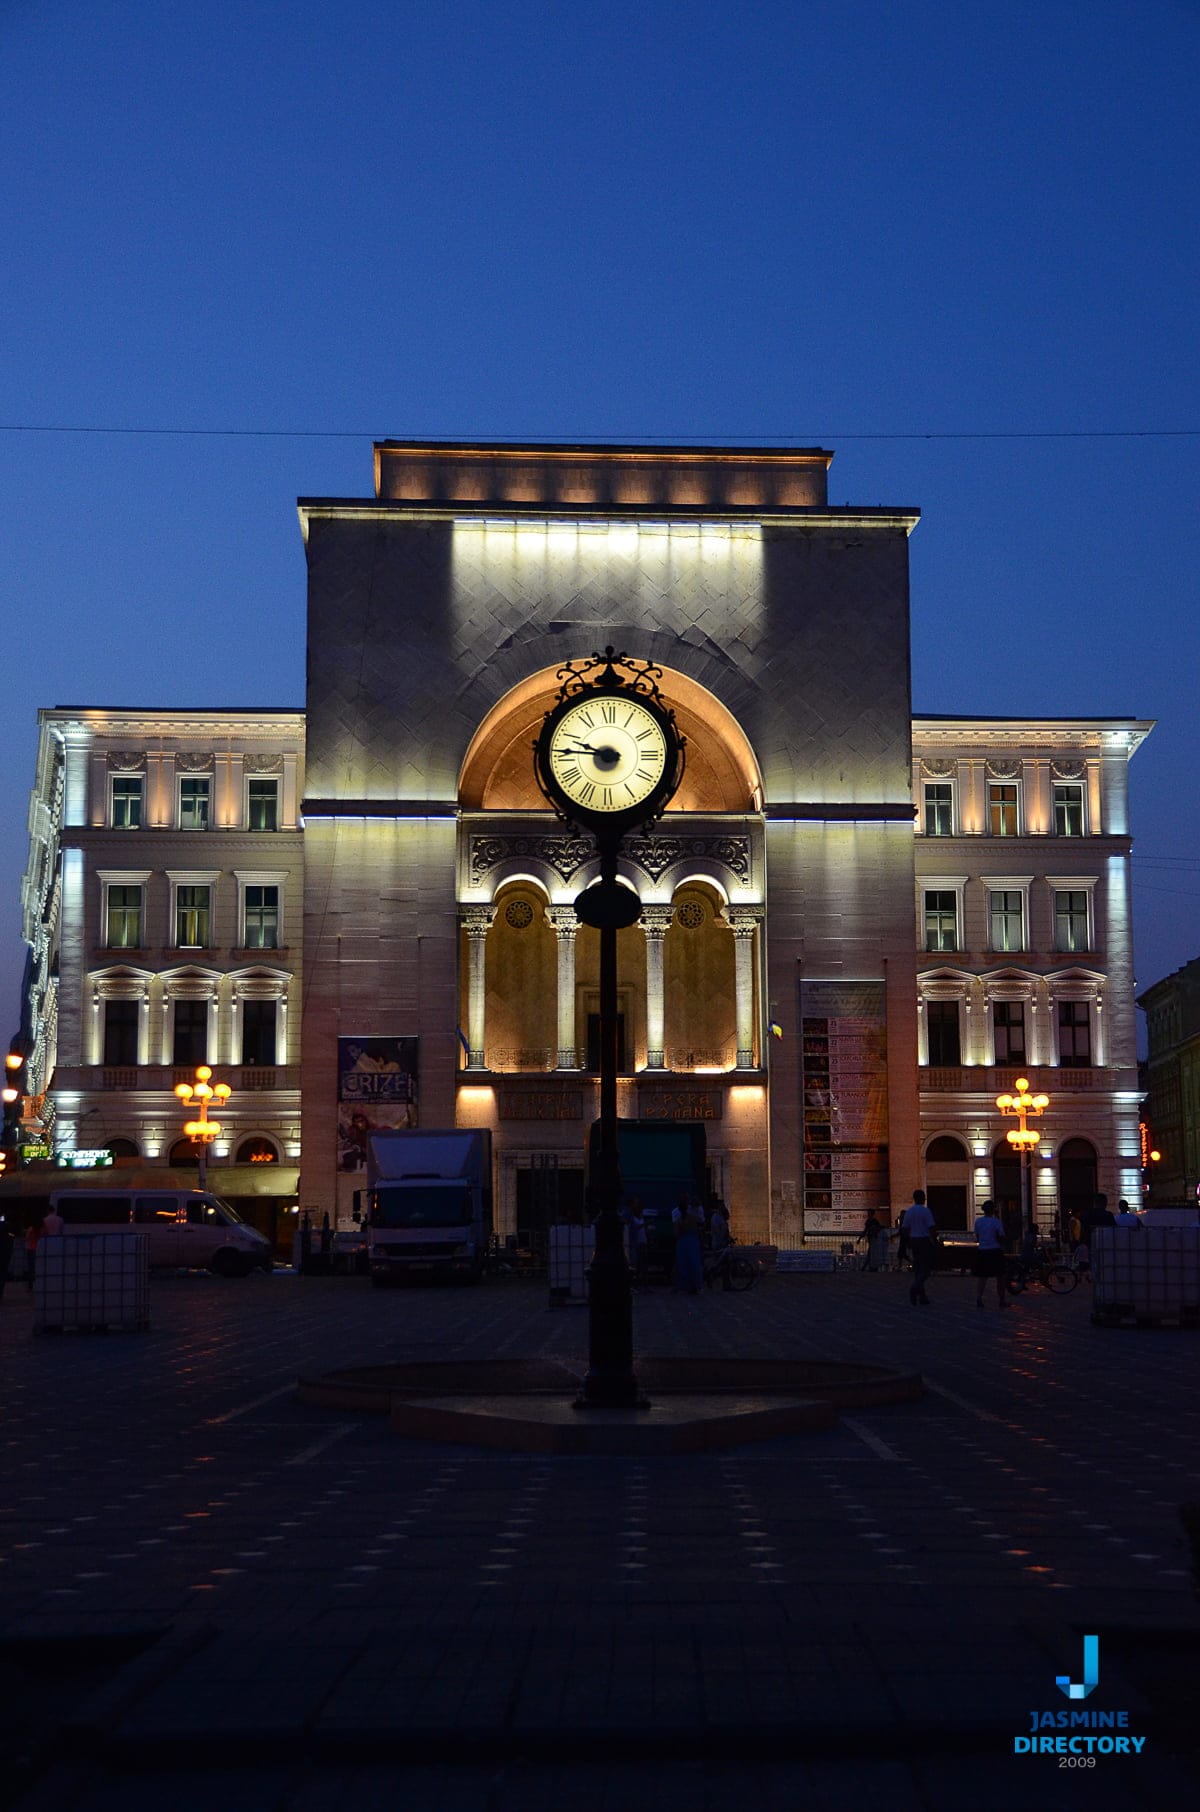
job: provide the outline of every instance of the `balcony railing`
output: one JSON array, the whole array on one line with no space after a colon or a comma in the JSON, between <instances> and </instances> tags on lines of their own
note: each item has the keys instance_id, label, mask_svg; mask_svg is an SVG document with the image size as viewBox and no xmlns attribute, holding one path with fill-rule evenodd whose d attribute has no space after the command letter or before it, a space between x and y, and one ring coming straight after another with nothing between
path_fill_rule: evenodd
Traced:
<instances>
[{"instance_id":1,"label":"balcony railing","mask_svg":"<svg viewBox=\"0 0 1200 1812\"><path fill-rule=\"evenodd\" d=\"M170 1095L178 1082L195 1082L195 1066L159 1065L120 1066L102 1065L55 1070L54 1091L68 1090L84 1092L91 1090L131 1092L162 1092ZM229 1082L234 1091L259 1092L300 1088L300 1065L272 1065L266 1066L213 1064L214 1078Z\"/></svg>"},{"instance_id":2,"label":"balcony railing","mask_svg":"<svg viewBox=\"0 0 1200 1812\"><path fill-rule=\"evenodd\" d=\"M919 1087L932 1091L977 1092L993 1094L1013 1090L1018 1076L1027 1076L1035 1093L1112 1087L1110 1071L1103 1067L1089 1068L1062 1068L1046 1066L999 1067L977 1066L929 1066L918 1069Z\"/></svg>"}]
</instances>

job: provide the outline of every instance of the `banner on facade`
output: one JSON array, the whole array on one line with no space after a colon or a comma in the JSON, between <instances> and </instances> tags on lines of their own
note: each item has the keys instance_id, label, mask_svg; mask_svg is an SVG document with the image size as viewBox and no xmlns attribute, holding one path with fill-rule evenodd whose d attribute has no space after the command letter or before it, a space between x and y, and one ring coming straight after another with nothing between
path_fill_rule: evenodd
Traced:
<instances>
[{"instance_id":1,"label":"banner on facade","mask_svg":"<svg viewBox=\"0 0 1200 1812\"><path fill-rule=\"evenodd\" d=\"M801 983L802 1095L804 1130L804 1204L806 1228L836 1231L862 1220L867 1208L884 1206L889 1197L887 1089L886 995L883 981L806 981Z\"/></svg>"},{"instance_id":2,"label":"banner on facade","mask_svg":"<svg viewBox=\"0 0 1200 1812\"><path fill-rule=\"evenodd\" d=\"M338 1169L346 1172L365 1169L369 1133L417 1126L418 1037L362 1037L338 1038Z\"/></svg>"}]
</instances>

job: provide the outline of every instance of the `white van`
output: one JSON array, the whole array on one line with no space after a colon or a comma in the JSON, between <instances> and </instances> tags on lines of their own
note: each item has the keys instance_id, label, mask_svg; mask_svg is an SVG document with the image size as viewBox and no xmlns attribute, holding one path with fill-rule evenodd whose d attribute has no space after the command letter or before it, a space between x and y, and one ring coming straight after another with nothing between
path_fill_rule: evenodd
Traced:
<instances>
[{"instance_id":1,"label":"white van","mask_svg":"<svg viewBox=\"0 0 1200 1812\"><path fill-rule=\"evenodd\" d=\"M208 1192L182 1189L70 1189L50 1193L50 1208L63 1217L65 1235L109 1233L125 1227L148 1235L149 1264L153 1268L206 1268L223 1277L245 1276L255 1269L270 1272L274 1260L271 1244L260 1232L244 1223L231 1206Z\"/></svg>"}]
</instances>

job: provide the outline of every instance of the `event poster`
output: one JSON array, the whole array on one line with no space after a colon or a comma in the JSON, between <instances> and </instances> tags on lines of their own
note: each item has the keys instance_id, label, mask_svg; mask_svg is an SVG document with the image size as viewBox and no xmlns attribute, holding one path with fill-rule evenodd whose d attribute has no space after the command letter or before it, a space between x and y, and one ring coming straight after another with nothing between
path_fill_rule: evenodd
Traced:
<instances>
[{"instance_id":1,"label":"event poster","mask_svg":"<svg viewBox=\"0 0 1200 1812\"><path fill-rule=\"evenodd\" d=\"M365 1170L370 1132L417 1126L418 1037L363 1037L338 1038L338 1169L349 1172Z\"/></svg>"},{"instance_id":2,"label":"event poster","mask_svg":"<svg viewBox=\"0 0 1200 1812\"><path fill-rule=\"evenodd\" d=\"M804 1203L806 1231L858 1232L868 1209L886 1206L889 1198L887 1088L886 1002L883 981L802 982L801 996L804 1139Z\"/></svg>"}]
</instances>

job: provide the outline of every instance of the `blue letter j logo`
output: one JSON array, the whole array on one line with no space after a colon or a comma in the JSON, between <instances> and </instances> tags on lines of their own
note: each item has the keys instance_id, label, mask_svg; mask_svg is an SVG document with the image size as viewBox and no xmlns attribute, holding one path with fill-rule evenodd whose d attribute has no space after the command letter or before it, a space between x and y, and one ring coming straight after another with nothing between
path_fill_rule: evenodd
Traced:
<instances>
[{"instance_id":1,"label":"blue letter j logo","mask_svg":"<svg viewBox=\"0 0 1200 1812\"><path fill-rule=\"evenodd\" d=\"M1092 1693L1099 1681L1098 1635L1092 1634L1083 1637L1083 1682L1075 1682L1067 1676L1056 1676L1056 1685L1070 1700L1083 1700Z\"/></svg>"}]
</instances>

